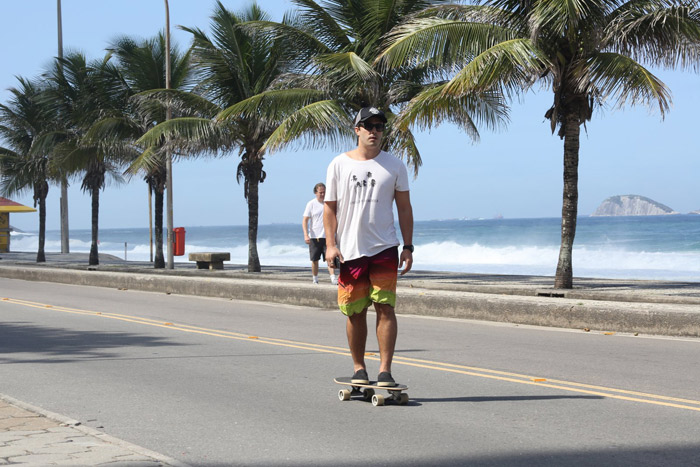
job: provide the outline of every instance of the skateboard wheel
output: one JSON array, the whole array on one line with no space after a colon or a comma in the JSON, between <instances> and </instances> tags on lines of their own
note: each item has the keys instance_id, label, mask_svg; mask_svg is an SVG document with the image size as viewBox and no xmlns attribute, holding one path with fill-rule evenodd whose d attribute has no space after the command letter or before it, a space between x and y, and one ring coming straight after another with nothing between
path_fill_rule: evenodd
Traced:
<instances>
[{"instance_id":1,"label":"skateboard wheel","mask_svg":"<svg viewBox=\"0 0 700 467\"><path fill-rule=\"evenodd\" d=\"M372 400L373 396L374 396L375 392L373 389L369 388L363 391L363 400L368 401Z\"/></svg>"},{"instance_id":2,"label":"skateboard wheel","mask_svg":"<svg viewBox=\"0 0 700 467\"><path fill-rule=\"evenodd\" d=\"M409 398L408 394L404 393L401 393L399 397L399 404L401 405L405 405L409 402Z\"/></svg>"},{"instance_id":3,"label":"skateboard wheel","mask_svg":"<svg viewBox=\"0 0 700 467\"><path fill-rule=\"evenodd\" d=\"M338 394L339 400L341 401L345 401L350 400L351 396L351 391L350 391L346 389L341 389Z\"/></svg>"},{"instance_id":4,"label":"skateboard wheel","mask_svg":"<svg viewBox=\"0 0 700 467\"><path fill-rule=\"evenodd\" d=\"M380 406L384 405L384 397L381 395L376 394L372 396L372 405L376 407L376 406Z\"/></svg>"}]
</instances>

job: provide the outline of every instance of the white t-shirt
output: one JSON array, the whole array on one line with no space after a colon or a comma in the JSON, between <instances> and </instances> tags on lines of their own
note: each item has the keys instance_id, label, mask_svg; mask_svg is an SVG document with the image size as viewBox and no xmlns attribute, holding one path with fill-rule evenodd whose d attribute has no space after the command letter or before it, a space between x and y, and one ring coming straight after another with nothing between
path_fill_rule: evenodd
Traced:
<instances>
[{"instance_id":1,"label":"white t-shirt","mask_svg":"<svg viewBox=\"0 0 700 467\"><path fill-rule=\"evenodd\" d=\"M323 220L324 204L320 202L315 198L308 202L304 211L303 217L309 217L308 233L310 238L326 238Z\"/></svg>"},{"instance_id":2,"label":"white t-shirt","mask_svg":"<svg viewBox=\"0 0 700 467\"><path fill-rule=\"evenodd\" d=\"M399 245L394 223L393 206L396 191L409 191L408 177L406 167L402 161L382 150L375 158L365 161L354 160L344 153L334 158L329 165L327 173L325 201L337 201L337 224L336 240L344 260L350 260L365 256L373 256L390 247Z\"/></svg>"}]
</instances>

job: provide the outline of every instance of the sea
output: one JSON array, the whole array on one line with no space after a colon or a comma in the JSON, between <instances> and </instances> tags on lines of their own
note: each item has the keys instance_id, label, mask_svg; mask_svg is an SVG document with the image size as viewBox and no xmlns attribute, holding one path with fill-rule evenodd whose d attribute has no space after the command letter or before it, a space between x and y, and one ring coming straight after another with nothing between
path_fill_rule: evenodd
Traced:
<instances>
[{"instance_id":1,"label":"sea","mask_svg":"<svg viewBox=\"0 0 700 467\"><path fill-rule=\"evenodd\" d=\"M667 280L700 282L700 215L668 215L629 217L579 217L573 253L573 273L578 277ZM560 218L506 219L463 219L416 221L414 231L414 269L421 270L491 274L551 276L555 274L560 242ZM308 250L300 223L259 225L258 250L262 266L309 266ZM248 244L246 225L233 226L180 226L185 228L185 256L175 256L175 262L186 261L188 253L206 251L230 251L232 264L247 264ZM101 229L99 233L99 252L134 261L150 261L149 228L120 228L116 229ZM13 232L11 247L13 251L37 251L37 232ZM91 231L71 229L70 234L70 252L90 252ZM47 231L46 252L60 252L60 231Z\"/></svg>"}]
</instances>

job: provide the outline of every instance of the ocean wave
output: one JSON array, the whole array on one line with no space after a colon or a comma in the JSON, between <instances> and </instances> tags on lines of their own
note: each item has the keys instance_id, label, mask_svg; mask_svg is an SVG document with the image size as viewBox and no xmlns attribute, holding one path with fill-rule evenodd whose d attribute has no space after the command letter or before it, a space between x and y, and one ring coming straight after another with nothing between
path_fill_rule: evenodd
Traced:
<instances>
[{"instance_id":1,"label":"ocean wave","mask_svg":"<svg viewBox=\"0 0 700 467\"><path fill-rule=\"evenodd\" d=\"M558 246L486 246L479 243L463 244L451 241L417 243L414 255L414 269L423 270L479 273L554 276L559 252ZM632 251L612 245L597 247L574 247L573 256L574 276L582 277L700 281L700 252L662 252ZM262 240L257 243L260 260L263 265L293 266L300 267L309 266L308 246L303 243L275 243L268 240ZM228 251L231 255L231 264L248 264L248 244L210 245L195 242L186 244L185 255L173 258L177 262L187 262L189 253L207 251ZM127 244L126 259L133 261L150 261L150 248L148 244ZM39 239L34 236L12 237L12 249L16 251L36 251ZM116 242L100 244L99 252L124 258L124 246ZM89 252L90 242L71 239L71 252ZM60 241L46 241L46 252L60 251Z\"/></svg>"},{"instance_id":2,"label":"ocean wave","mask_svg":"<svg viewBox=\"0 0 700 467\"><path fill-rule=\"evenodd\" d=\"M452 242L437 242L416 246L414 257L414 268L441 271L480 273L553 276L555 272L559 253L559 247L520 247L516 246L496 247L487 247L477 243L470 245L462 245ZM573 247L573 267L575 276L582 277L675 280L700 281L700 253L692 252L652 252L607 248Z\"/></svg>"},{"instance_id":3,"label":"ocean wave","mask_svg":"<svg viewBox=\"0 0 700 467\"><path fill-rule=\"evenodd\" d=\"M37 234L32 232L28 232L22 231L13 230L9 233L13 241L20 238L25 237L33 237L37 236Z\"/></svg>"}]
</instances>

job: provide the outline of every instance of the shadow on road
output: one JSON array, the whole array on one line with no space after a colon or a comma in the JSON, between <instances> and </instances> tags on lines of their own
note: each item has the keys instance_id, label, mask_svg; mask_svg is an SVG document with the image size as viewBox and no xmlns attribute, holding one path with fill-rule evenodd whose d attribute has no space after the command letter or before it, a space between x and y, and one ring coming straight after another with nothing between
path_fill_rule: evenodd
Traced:
<instances>
[{"instance_id":1,"label":"shadow on road","mask_svg":"<svg viewBox=\"0 0 700 467\"><path fill-rule=\"evenodd\" d=\"M614 466L697 466L700 459L700 445L683 446L673 445L654 446L634 448L612 447L608 449L601 449L536 452L522 452L521 448L512 447L513 453L495 454L491 456L470 455L467 443L464 455L456 457L423 457L416 455L409 457L395 458L390 465L413 466L460 467L464 466L477 467L512 467L571 466L587 467ZM286 467L326 465L309 459L303 462L287 461L280 463L272 462L265 464L272 467L284 465ZM366 466L368 461L340 461L333 463L334 467ZM207 463L209 467L224 465ZM195 463L192 465L205 465Z\"/></svg>"},{"instance_id":2,"label":"shadow on road","mask_svg":"<svg viewBox=\"0 0 700 467\"><path fill-rule=\"evenodd\" d=\"M22 322L3 322L0 326L0 363L60 363L92 358L108 358L117 354L108 350L127 347L150 347L183 345L164 338L132 333L97 331L78 331L69 329L35 325ZM43 354L47 358L26 357L10 358L9 355L20 353Z\"/></svg>"},{"instance_id":3,"label":"shadow on road","mask_svg":"<svg viewBox=\"0 0 700 467\"><path fill-rule=\"evenodd\" d=\"M566 399L587 400L600 400L605 398L602 396L577 396L555 395L545 395L543 396L483 396L477 397L473 396L438 398L417 398L411 399L411 402L423 403L442 402L491 402L514 401L527 401L550 400Z\"/></svg>"}]
</instances>

